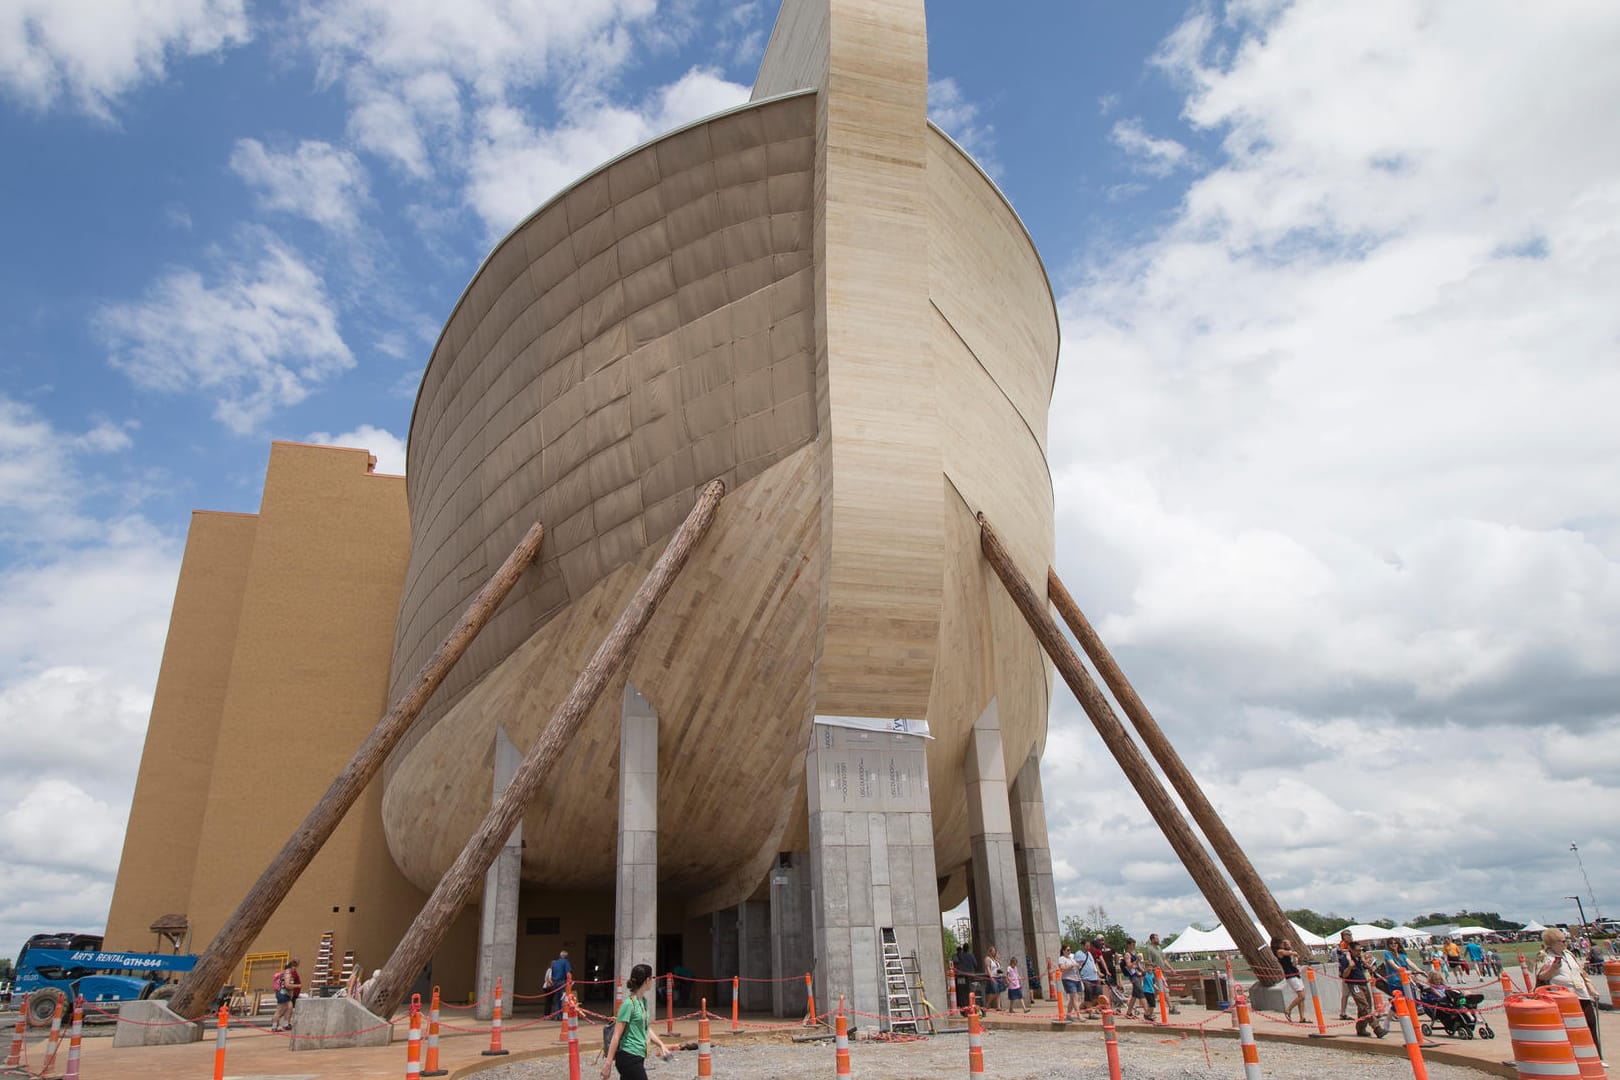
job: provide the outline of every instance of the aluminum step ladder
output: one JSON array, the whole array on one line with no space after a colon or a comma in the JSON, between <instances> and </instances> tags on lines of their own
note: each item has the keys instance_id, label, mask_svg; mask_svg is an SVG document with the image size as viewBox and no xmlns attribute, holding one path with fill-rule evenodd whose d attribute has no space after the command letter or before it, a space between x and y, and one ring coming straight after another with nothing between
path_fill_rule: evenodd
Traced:
<instances>
[{"instance_id":1,"label":"aluminum step ladder","mask_svg":"<svg viewBox=\"0 0 1620 1080\"><path fill-rule=\"evenodd\" d=\"M908 972L906 961L902 955L892 926L880 929L883 972L885 991L887 1031L897 1034L920 1035L913 1001L913 975L917 972L914 959Z\"/></svg>"}]
</instances>

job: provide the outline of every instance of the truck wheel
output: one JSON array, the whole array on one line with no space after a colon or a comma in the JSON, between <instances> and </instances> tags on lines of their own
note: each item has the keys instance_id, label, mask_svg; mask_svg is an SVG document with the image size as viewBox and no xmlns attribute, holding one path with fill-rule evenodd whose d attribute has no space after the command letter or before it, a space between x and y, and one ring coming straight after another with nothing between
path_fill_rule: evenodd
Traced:
<instances>
[{"instance_id":1,"label":"truck wheel","mask_svg":"<svg viewBox=\"0 0 1620 1080\"><path fill-rule=\"evenodd\" d=\"M57 987L44 987L30 994L28 1004L28 1024L32 1027L41 1028L50 1026L58 1002L63 1003L65 1019L67 1015L66 1005L67 1001L66 994Z\"/></svg>"}]
</instances>

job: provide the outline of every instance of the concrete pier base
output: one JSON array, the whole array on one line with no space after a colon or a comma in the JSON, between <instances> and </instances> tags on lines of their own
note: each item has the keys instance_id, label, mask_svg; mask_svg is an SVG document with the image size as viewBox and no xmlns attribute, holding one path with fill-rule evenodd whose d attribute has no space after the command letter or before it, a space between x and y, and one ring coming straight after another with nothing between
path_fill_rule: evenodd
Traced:
<instances>
[{"instance_id":1,"label":"concrete pier base","mask_svg":"<svg viewBox=\"0 0 1620 1080\"><path fill-rule=\"evenodd\" d=\"M632 684L626 683L622 702L619 768L619 812L615 901L615 974L626 980L634 964L657 964L657 853L658 715L649 702Z\"/></svg>"},{"instance_id":2,"label":"concrete pier base","mask_svg":"<svg viewBox=\"0 0 1620 1080\"><path fill-rule=\"evenodd\" d=\"M1061 936L1040 773L1040 757L1032 750L1015 778L1009 793L1016 866L1024 936L1024 953L1036 958L1036 972L1044 972L1047 958L1055 959L1060 949ZM1045 998L1044 978L1035 996Z\"/></svg>"},{"instance_id":3,"label":"concrete pier base","mask_svg":"<svg viewBox=\"0 0 1620 1080\"><path fill-rule=\"evenodd\" d=\"M944 1001L943 958L925 744L921 736L843 726L840 718L818 717L807 765L816 968L815 985L818 1006L835 1005L841 993L850 1009L874 1015L887 1014L881 957L882 932L892 930L903 956L915 954L926 997L937 1004Z\"/></svg>"},{"instance_id":4,"label":"concrete pier base","mask_svg":"<svg viewBox=\"0 0 1620 1080\"><path fill-rule=\"evenodd\" d=\"M964 760L972 865L972 889L973 948L982 965L990 948L994 947L1003 963L1025 949L1025 935L1005 764L997 702L993 697L974 725Z\"/></svg>"},{"instance_id":5,"label":"concrete pier base","mask_svg":"<svg viewBox=\"0 0 1620 1080\"><path fill-rule=\"evenodd\" d=\"M123 1003L119 1009L119 1019L113 1037L114 1047L171 1045L198 1042L203 1036L202 1022L190 1022L169 1009L165 1001L148 999Z\"/></svg>"},{"instance_id":6,"label":"concrete pier base","mask_svg":"<svg viewBox=\"0 0 1620 1080\"><path fill-rule=\"evenodd\" d=\"M804 1016L808 1006L807 988L801 976L812 971L815 956L810 861L808 853L799 852L782 855L770 876L770 943L771 965L771 1005L773 1015L780 1018Z\"/></svg>"},{"instance_id":7,"label":"concrete pier base","mask_svg":"<svg viewBox=\"0 0 1620 1080\"><path fill-rule=\"evenodd\" d=\"M393 1034L392 1027L354 999L346 997L320 998L303 997L299 1000L294 1011L290 1046L293 1051L339 1049L390 1045Z\"/></svg>"},{"instance_id":8,"label":"concrete pier base","mask_svg":"<svg viewBox=\"0 0 1620 1080\"><path fill-rule=\"evenodd\" d=\"M740 983L739 992L740 1007L743 1011L763 1012L773 1008L773 997L770 984L766 981L772 977L771 958L770 906L768 901L749 901L737 906L737 927Z\"/></svg>"},{"instance_id":9,"label":"concrete pier base","mask_svg":"<svg viewBox=\"0 0 1620 1080\"><path fill-rule=\"evenodd\" d=\"M520 894L522 827L520 823L508 838L505 845L486 874L483 892L476 982L479 1001L474 1014L481 1020L490 1020L493 1015L493 991L498 977L503 981L504 1008L510 1010L514 990ZM492 804L504 792L524 757L501 726L496 731L492 748L493 766Z\"/></svg>"}]
</instances>

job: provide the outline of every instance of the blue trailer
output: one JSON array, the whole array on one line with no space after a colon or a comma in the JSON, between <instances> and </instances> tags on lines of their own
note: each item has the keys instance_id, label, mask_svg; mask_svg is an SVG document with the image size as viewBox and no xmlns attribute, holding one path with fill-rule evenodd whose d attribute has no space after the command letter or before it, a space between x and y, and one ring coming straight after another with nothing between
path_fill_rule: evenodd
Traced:
<instances>
[{"instance_id":1,"label":"blue trailer","mask_svg":"<svg viewBox=\"0 0 1620 1080\"><path fill-rule=\"evenodd\" d=\"M48 1026L59 1000L67 1014L77 996L112 1013L125 1001L167 997L174 990L165 973L190 971L196 964L197 956L116 952L102 951L103 938L99 935L61 933L33 935L17 956L14 1001L28 993L27 1020L32 1027Z\"/></svg>"}]
</instances>

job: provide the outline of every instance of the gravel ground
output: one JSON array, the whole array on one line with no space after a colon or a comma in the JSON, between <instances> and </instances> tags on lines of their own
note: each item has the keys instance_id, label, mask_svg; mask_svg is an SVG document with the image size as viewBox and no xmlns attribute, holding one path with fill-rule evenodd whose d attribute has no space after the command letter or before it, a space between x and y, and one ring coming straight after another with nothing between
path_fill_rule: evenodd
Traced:
<instances>
[{"instance_id":1,"label":"gravel ground","mask_svg":"<svg viewBox=\"0 0 1620 1080\"><path fill-rule=\"evenodd\" d=\"M1107 1080L1108 1072L1100 1033L1093 1037L1062 1033L997 1032L984 1034L986 1076L998 1080ZM1123 1076L1130 1080L1232 1080L1244 1074L1237 1040L1209 1039L1207 1065L1201 1040L1121 1035L1119 1041ZM851 1055L854 1078L894 1080L960 1080L967 1070L967 1038L962 1035L948 1035L905 1044L852 1043ZM1263 1076L1299 1080L1410 1080L1413 1071L1405 1059L1274 1043L1261 1043L1259 1053ZM717 1041L712 1054L715 1080L745 1077L834 1080L833 1044L749 1043L732 1046ZM479 1073L480 1080L565 1080L568 1071L565 1057L518 1063ZM668 1063L648 1061L649 1078L673 1080L696 1075L695 1052L680 1052ZM1448 1065L1428 1064L1429 1080L1480 1080L1486 1073ZM597 1080L600 1067L589 1053L583 1059L582 1080Z\"/></svg>"}]
</instances>

